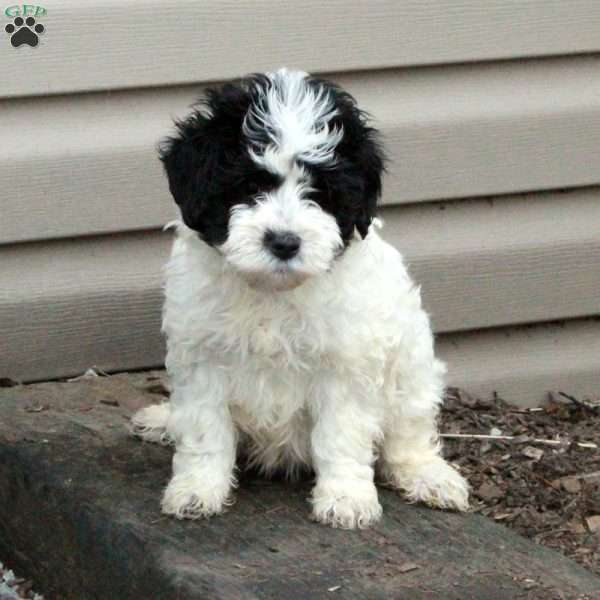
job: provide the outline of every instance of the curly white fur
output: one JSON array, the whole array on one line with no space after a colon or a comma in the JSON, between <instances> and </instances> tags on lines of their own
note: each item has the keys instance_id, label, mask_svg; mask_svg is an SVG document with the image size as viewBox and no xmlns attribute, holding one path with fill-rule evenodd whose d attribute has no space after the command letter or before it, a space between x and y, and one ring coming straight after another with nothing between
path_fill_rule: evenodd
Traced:
<instances>
[{"instance_id":1,"label":"curly white fur","mask_svg":"<svg viewBox=\"0 0 600 600\"><path fill-rule=\"evenodd\" d=\"M335 221L316 207L300 207L296 219L305 240L313 235L315 246L303 241L310 276L297 278L303 285L278 286L268 260L259 254L261 250L251 244L255 230L260 231L273 219L282 218L273 205L248 209L247 222L231 224L230 250L210 248L182 223L176 224L177 234L168 266L163 328L168 340L167 366L173 389L170 403L141 410L133 419L134 432L149 441L176 441L172 479L163 495L163 511L178 517L198 517L220 513L231 502L237 443L242 439L254 461L268 473L281 467L291 473L300 468L313 467L317 477L312 497L313 519L340 528L366 527L379 519L381 511L374 482L374 465L386 483L403 491L410 501L421 501L435 507L467 510L469 489L463 477L440 457L435 420L442 397L444 366L434 357L433 338L428 318L421 306L420 293L410 279L399 253L381 239L373 225L365 241L356 240L339 258L333 259L340 240L334 235L316 233L335 229ZM244 270L244 258L256 267L254 274L262 271L264 286L256 286Z\"/></svg>"}]
</instances>

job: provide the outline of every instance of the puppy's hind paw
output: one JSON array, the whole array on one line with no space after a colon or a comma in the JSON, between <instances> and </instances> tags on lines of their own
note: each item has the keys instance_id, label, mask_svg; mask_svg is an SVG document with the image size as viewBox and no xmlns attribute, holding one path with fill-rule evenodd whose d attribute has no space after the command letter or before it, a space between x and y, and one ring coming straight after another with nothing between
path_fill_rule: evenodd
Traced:
<instances>
[{"instance_id":1,"label":"puppy's hind paw","mask_svg":"<svg viewBox=\"0 0 600 600\"><path fill-rule=\"evenodd\" d=\"M151 405L137 411L131 419L129 429L132 435L148 442L159 443L165 445L171 445L173 441L166 431L167 424L170 412L170 406L168 402L160 404Z\"/></svg>"},{"instance_id":2,"label":"puppy's hind paw","mask_svg":"<svg viewBox=\"0 0 600 600\"><path fill-rule=\"evenodd\" d=\"M350 486L347 490L338 485L317 484L313 492L312 504L313 508L312 518L316 521L336 528L349 529L362 529L370 527L380 519L382 514L382 508L378 501L376 489L374 484L358 491Z\"/></svg>"},{"instance_id":3,"label":"puppy's hind paw","mask_svg":"<svg viewBox=\"0 0 600 600\"><path fill-rule=\"evenodd\" d=\"M467 511L469 507L469 486L467 482L457 470L440 457L437 456L425 462L406 465L395 465L387 468L387 478L393 486L402 489L409 502L422 502L435 508L463 511Z\"/></svg>"},{"instance_id":4,"label":"puppy's hind paw","mask_svg":"<svg viewBox=\"0 0 600 600\"><path fill-rule=\"evenodd\" d=\"M185 474L187 475L177 475L172 478L164 492L161 505L163 513L174 516L179 519L196 519L219 514L223 512L225 508L233 503L230 497L231 484L218 485L205 483L195 475Z\"/></svg>"}]
</instances>

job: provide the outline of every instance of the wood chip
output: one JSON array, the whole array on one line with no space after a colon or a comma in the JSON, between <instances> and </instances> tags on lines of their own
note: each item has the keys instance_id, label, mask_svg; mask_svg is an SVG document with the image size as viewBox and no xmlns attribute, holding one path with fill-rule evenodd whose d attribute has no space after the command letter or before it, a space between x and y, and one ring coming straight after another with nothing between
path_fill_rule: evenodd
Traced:
<instances>
[{"instance_id":1,"label":"wood chip","mask_svg":"<svg viewBox=\"0 0 600 600\"><path fill-rule=\"evenodd\" d=\"M401 573L405 573L410 572L416 570L420 568L416 563L411 562L407 562L402 564L398 567L398 571Z\"/></svg>"},{"instance_id":2,"label":"wood chip","mask_svg":"<svg viewBox=\"0 0 600 600\"><path fill-rule=\"evenodd\" d=\"M586 529L581 521L577 520L571 520L566 523L566 525L569 530L570 531L575 534L582 534L586 532Z\"/></svg>"},{"instance_id":3,"label":"wood chip","mask_svg":"<svg viewBox=\"0 0 600 600\"><path fill-rule=\"evenodd\" d=\"M544 453L543 449L536 448L532 446L526 446L521 451L523 455L534 460L539 460L543 457Z\"/></svg>"},{"instance_id":4,"label":"wood chip","mask_svg":"<svg viewBox=\"0 0 600 600\"><path fill-rule=\"evenodd\" d=\"M565 477L560 480L562 489L570 493L575 494L581 491L581 484L579 480L575 477Z\"/></svg>"},{"instance_id":5,"label":"wood chip","mask_svg":"<svg viewBox=\"0 0 600 600\"><path fill-rule=\"evenodd\" d=\"M590 532L594 533L598 531L600 531L600 515L595 515L586 518L586 522Z\"/></svg>"},{"instance_id":6,"label":"wood chip","mask_svg":"<svg viewBox=\"0 0 600 600\"><path fill-rule=\"evenodd\" d=\"M526 434L520 434L522 435L514 436L506 436L507 438L511 437L510 441L511 441L516 444L521 444L526 443L532 441L531 437Z\"/></svg>"},{"instance_id":7,"label":"wood chip","mask_svg":"<svg viewBox=\"0 0 600 600\"><path fill-rule=\"evenodd\" d=\"M478 497L487 502L491 500L498 499L503 497L504 493L501 488L494 484L490 482L484 482L475 492Z\"/></svg>"},{"instance_id":8,"label":"wood chip","mask_svg":"<svg viewBox=\"0 0 600 600\"><path fill-rule=\"evenodd\" d=\"M31 405L24 408L25 412L32 413L39 413L45 411L49 409L49 405Z\"/></svg>"},{"instance_id":9,"label":"wood chip","mask_svg":"<svg viewBox=\"0 0 600 600\"><path fill-rule=\"evenodd\" d=\"M26 580L19 586L19 590L18 590L21 595L24 596L33 588L33 581L31 580Z\"/></svg>"},{"instance_id":10,"label":"wood chip","mask_svg":"<svg viewBox=\"0 0 600 600\"><path fill-rule=\"evenodd\" d=\"M104 399L100 399L100 403L106 405L110 406L117 407L120 405L118 400L112 399L106 399L102 398Z\"/></svg>"},{"instance_id":11,"label":"wood chip","mask_svg":"<svg viewBox=\"0 0 600 600\"><path fill-rule=\"evenodd\" d=\"M586 481L588 483L600 483L600 471L594 471L596 472L585 473L579 474L575 476L579 479Z\"/></svg>"},{"instance_id":12,"label":"wood chip","mask_svg":"<svg viewBox=\"0 0 600 600\"><path fill-rule=\"evenodd\" d=\"M512 513L500 513L493 516L494 520L499 521L504 520L512 516L514 514Z\"/></svg>"}]
</instances>

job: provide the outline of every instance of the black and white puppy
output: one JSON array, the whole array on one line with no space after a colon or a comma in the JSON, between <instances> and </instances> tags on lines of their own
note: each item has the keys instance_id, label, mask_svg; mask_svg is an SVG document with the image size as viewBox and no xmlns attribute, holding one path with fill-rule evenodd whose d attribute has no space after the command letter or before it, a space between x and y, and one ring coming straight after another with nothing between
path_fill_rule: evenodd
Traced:
<instances>
[{"instance_id":1,"label":"black and white puppy","mask_svg":"<svg viewBox=\"0 0 600 600\"><path fill-rule=\"evenodd\" d=\"M185 120L177 124L178 134L168 140L161 151L171 191L182 213L166 274L166 297L163 318L168 350L166 363L173 391L170 402L141 410L133 417L133 431L145 440L175 443L173 474L162 499L162 511L183 519L220 514L233 499L237 446L243 443L253 462L265 471L315 469L316 482L311 496L314 519L343 528L364 527L376 521L382 512L374 482L375 470L384 482L404 492L408 499L438 507L465 510L468 506L468 485L440 455L435 421L442 397L444 365L435 358L429 321L399 253L379 237L375 215L384 162L378 136L350 95L333 84L296 71L281 70L209 91L203 103Z\"/></svg>"}]
</instances>

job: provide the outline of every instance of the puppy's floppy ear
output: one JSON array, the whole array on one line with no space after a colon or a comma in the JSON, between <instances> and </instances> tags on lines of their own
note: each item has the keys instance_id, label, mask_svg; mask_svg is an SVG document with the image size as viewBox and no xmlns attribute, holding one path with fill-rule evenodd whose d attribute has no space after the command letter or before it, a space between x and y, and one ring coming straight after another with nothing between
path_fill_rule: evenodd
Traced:
<instances>
[{"instance_id":1,"label":"puppy's floppy ear","mask_svg":"<svg viewBox=\"0 0 600 600\"><path fill-rule=\"evenodd\" d=\"M380 197L382 188L382 176L385 169L385 154L381 145L379 132L373 128L366 125L366 117L363 112L361 116L362 140L357 149L356 162L362 174L364 182L364 192L363 204L357 216L355 225L357 230L364 240L372 221L376 214L378 201Z\"/></svg>"},{"instance_id":2,"label":"puppy's floppy ear","mask_svg":"<svg viewBox=\"0 0 600 600\"><path fill-rule=\"evenodd\" d=\"M178 135L166 139L160 144L159 155L163 163L168 179L170 191L174 199L180 208L184 222L190 227L196 229L207 200L206 188L211 179L210 175L218 159L218 148L207 139L207 127L210 117L197 110L185 120L176 123Z\"/></svg>"},{"instance_id":3,"label":"puppy's floppy ear","mask_svg":"<svg viewBox=\"0 0 600 600\"><path fill-rule=\"evenodd\" d=\"M205 214L209 209L211 201L218 200L226 186L221 174L227 172L228 165L235 162L240 152L240 139L243 120L250 103L249 94L244 86L229 83L220 89L209 89L205 97L185 120L175 122L177 134L166 139L160 144L159 153L167 175L170 190L181 211L183 219L187 226L198 231L202 231ZM212 207L211 213L215 212L216 207ZM217 215L211 214L212 220Z\"/></svg>"},{"instance_id":4,"label":"puppy's floppy ear","mask_svg":"<svg viewBox=\"0 0 600 600\"><path fill-rule=\"evenodd\" d=\"M338 115L331 121L333 126L342 127L344 132L343 138L337 148L337 153L351 165L351 173L353 178L358 177L360 192L353 208L353 214L354 226L361 236L366 237L370 225L376 214L377 204L381 194L382 182L382 176L385 169L386 156L377 130L369 125L370 115L358 108L354 97L335 84L324 80L314 80L318 84L325 85L329 90L334 100Z\"/></svg>"}]
</instances>

